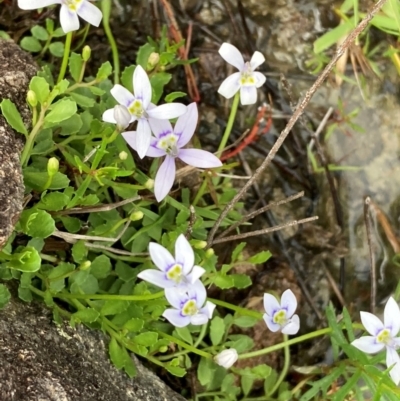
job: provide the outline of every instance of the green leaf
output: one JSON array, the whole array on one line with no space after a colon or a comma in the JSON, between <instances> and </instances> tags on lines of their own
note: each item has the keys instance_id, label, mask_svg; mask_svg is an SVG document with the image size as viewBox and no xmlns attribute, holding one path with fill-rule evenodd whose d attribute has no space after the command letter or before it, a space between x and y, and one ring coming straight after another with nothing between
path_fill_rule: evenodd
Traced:
<instances>
[{"instance_id":1,"label":"green leaf","mask_svg":"<svg viewBox=\"0 0 400 401\"><path fill-rule=\"evenodd\" d=\"M261 264L266 262L272 255L270 251L263 251L253 256L248 259L248 262L256 264Z\"/></svg>"},{"instance_id":2,"label":"green leaf","mask_svg":"<svg viewBox=\"0 0 400 401\"><path fill-rule=\"evenodd\" d=\"M91 266L91 273L98 279L102 279L107 277L111 271L111 263L110 258L104 255L100 255L93 260Z\"/></svg>"},{"instance_id":3,"label":"green leaf","mask_svg":"<svg viewBox=\"0 0 400 401\"><path fill-rule=\"evenodd\" d=\"M46 29L49 34L53 34L54 30L54 21L52 19L48 18L46 20Z\"/></svg>"},{"instance_id":4,"label":"green leaf","mask_svg":"<svg viewBox=\"0 0 400 401\"><path fill-rule=\"evenodd\" d=\"M214 280L214 284L218 287L222 289L228 289L234 287L234 283L233 279L229 276L225 276L217 274Z\"/></svg>"},{"instance_id":5,"label":"green leaf","mask_svg":"<svg viewBox=\"0 0 400 401\"><path fill-rule=\"evenodd\" d=\"M0 309L2 309L6 306L9 301L11 297L11 295L8 289L4 284L0 284Z\"/></svg>"},{"instance_id":6,"label":"green leaf","mask_svg":"<svg viewBox=\"0 0 400 401\"><path fill-rule=\"evenodd\" d=\"M158 333L149 331L149 332L139 334L134 337L133 340L136 344L141 345L147 347L153 346L157 341L158 339Z\"/></svg>"},{"instance_id":7,"label":"green leaf","mask_svg":"<svg viewBox=\"0 0 400 401\"><path fill-rule=\"evenodd\" d=\"M46 41L49 37L49 35L45 28L39 25L34 25L36 26L32 27L30 31L35 38L42 41Z\"/></svg>"},{"instance_id":8,"label":"green leaf","mask_svg":"<svg viewBox=\"0 0 400 401\"><path fill-rule=\"evenodd\" d=\"M71 93L71 98L80 106L85 108L89 108L94 106L95 102L95 100L86 96L73 92Z\"/></svg>"},{"instance_id":9,"label":"green leaf","mask_svg":"<svg viewBox=\"0 0 400 401\"><path fill-rule=\"evenodd\" d=\"M121 84L127 89L131 92L133 92L133 76L136 66L132 65L133 66L126 67L122 73L121 76Z\"/></svg>"},{"instance_id":10,"label":"green leaf","mask_svg":"<svg viewBox=\"0 0 400 401\"><path fill-rule=\"evenodd\" d=\"M187 96L185 92L176 91L169 94L165 97L165 100L167 103L172 102L178 98Z\"/></svg>"},{"instance_id":11,"label":"green leaf","mask_svg":"<svg viewBox=\"0 0 400 401\"><path fill-rule=\"evenodd\" d=\"M29 85L29 89L33 91L36 95L38 102L42 105L47 100L50 93L50 88L49 84L44 77L34 76L31 80Z\"/></svg>"},{"instance_id":12,"label":"green leaf","mask_svg":"<svg viewBox=\"0 0 400 401\"><path fill-rule=\"evenodd\" d=\"M18 297L22 300L26 302L31 302L33 298L32 293L29 289L30 288L26 288L19 286L18 289Z\"/></svg>"},{"instance_id":13,"label":"green leaf","mask_svg":"<svg viewBox=\"0 0 400 401\"><path fill-rule=\"evenodd\" d=\"M210 359L208 358L201 357L200 362L198 366L197 373L197 377L199 381L202 386L206 386L212 381L213 377L216 367L215 363Z\"/></svg>"},{"instance_id":14,"label":"green leaf","mask_svg":"<svg viewBox=\"0 0 400 401\"><path fill-rule=\"evenodd\" d=\"M152 103L153 103L157 104L161 97L163 92L164 86L169 83L172 77L172 75L168 73L164 72L159 72L154 75L150 78L150 82L152 87L153 92L152 95Z\"/></svg>"},{"instance_id":15,"label":"green leaf","mask_svg":"<svg viewBox=\"0 0 400 401\"><path fill-rule=\"evenodd\" d=\"M42 46L39 41L35 38L30 36L27 36L22 39L20 43L21 48L27 51L32 52L39 52L42 50Z\"/></svg>"},{"instance_id":16,"label":"green leaf","mask_svg":"<svg viewBox=\"0 0 400 401\"><path fill-rule=\"evenodd\" d=\"M253 317L247 316L239 316L241 317L234 318L233 324L234 324L239 327L244 328L248 328L252 327L260 320Z\"/></svg>"},{"instance_id":17,"label":"green leaf","mask_svg":"<svg viewBox=\"0 0 400 401\"><path fill-rule=\"evenodd\" d=\"M250 277L246 275L242 274L233 274L229 276L233 281L233 284L235 288L242 289L249 287L252 283L252 281Z\"/></svg>"},{"instance_id":18,"label":"green leaf","mask_svg":"<svg viewBox=\"0 0 400 401\"><path fill-rule=\"evenodd\" d=\"M140 47L137 53L136 59L136 63L137 65L141 65L145 70L147 69L147 65L150 54L155 51L155 49L151 44L147 43Z\"/></svg>"},{"instance_id":19,"label":"green leaf","mask_svg":"<svg viewBox=\"0 0 400 401\"><path fill-rule=\"evenodd\" d=\"M57 41L58 42L54 42L49 45L49 49L50 53L56 57L60 58L63 57L64 53L64 43Z\"/></svg>"},{"instance_id":20,"label":"green leaf","mask_svg":"<svg viewBox=\"0 0 400 401\"><path fill-rule=\"evenodd\" d=\"M392 12L391 14L396 22L399 33L400 31L400 12L399 1L397 0L389 0L387 4L388 5L389 5Z\"/></svg>"},{"instance_id":21,"label":"green leaf","mask_svg":"<svg viewBox=\"0 0 400 401\"><path fill-rule=\"evenodd\" d=\"M46 238L54 233L55 227L55 222L51 215L44 210L34 209L25 210L21 213L20 222L21 228L23 233L28 235L34 238Z\"/></svg>"},{"instance_id":22,"label":"green leaf","mask_svg":"<svg viewBox=\"0 0 400 401\"><path fill-rule=\"evenodd\" d=\"M184 340L187 343L192 345L193 343L193 339L190 331L187 326L185 327L177 328L174 330L178 336Z\"/></svg>"},{"instance_id":23,"label":"green leaf","mask_svg":"<svg viewBox=\"0 0 400 401\"><path fill-rule=\"evenodd\" d=\"M0 105L1 111L4 117L7 121L10 126L15 130L20 133L25 135L29 134L24 124L21 116L18 110L15 105L11 100L7 99L3 99Z\"/></svg>"},{"instance_id":24,"label":"green leaf","mask_svg":"<svg viewBox=\"0 0 400 401\"><path fill-rule=\"evenodd\" d=\"M125 357L123 352L123 348L122 348L114 337L111 337L111 339L109 345L109 350L110 358L112 362L118 369L122 369L124 367L125 363Z\"/></svg>"},{"instance_id":25,"label":"green leaf","mask_svg":"<svg viewBox=\"0 0 400 401\"><path fill-rule=\"evenodd\" d=\"M131 332L136 332L141 331L144 325L144 320L142 319L136 318L132 318L126 322L123 327L125 329Z\"/></svg>"},{"instance_id":26,"label":"green leaf","mask_svg":"<svg viewBox=\"0 0 400 401\"><path fill-rule=\"evenodd\" d=\"M54 37L56 38L65 36L66 35L62 28L60 28L62 27L58 28L54 31L53 36Z\"/></svg>"},{"instance_id":27,"label":"green leaf","mask_svg":"<svg viewBox=\"0 0 400 401\"><path fill-rule=\"evenodd\" d=\"M5 266L11 269L17 270L23 272L30 273L35 272L39 270L41 266L41 259L39 254L35 248L31 247L25 247L22 251L13 254L11 260L5 263Z\"/></svg>"},{"instance_id":28,"label":"green leaf","mask_svg":"<svg viewBox=\"0 0 400 401\"><path fill-rule=\"evenodd\" d=\"M333 45L337 43L353 29L353 24L350 20L346 22L342 23L336 27L329 31L319 38L314 42L314 53L319 54Z\"/></svg>"},{"instance_id":29,"label":"green leaf","mask_svg":"<svg viewBox=\"0 0 400 401\"><path fill-rule=\"evenodd\" d=\"M231 263L232 263L236 262L239 258L240 255L244 248L245 248L246 244L247 243L243 242L239 244L238 244L235 248L232 253Z\"/></svg>"},{"instance_id":30,"label":"green leaf","mask_svg":"<svg viewBox=\"0 0 400 401\"><path fill-rule=\"evenodd\" d=\"M79 54L72 52L69 58L69 70L71 75L76 82L78 82L80 78L81 73L84 61L83 60L81 54Z\"/></svg>"},{"instance_id":31,"label":"green leaf","mask_svg":"<svg viewBox=\"0 0 400 401\"><path fill-rule=\"evenodd\" d=\"M63 209L67 204L69 200L69 197L63 193L59 192L50 192L43 196L39 203L35 206L39 209L44 209L48 211L58 211Z\"/></svg>"},{"instance_id":32,"label":"green leaf","mask_svg":"<svg viewBox=\"0 0 400 401\"><path fill-rule=\"evenodd\" d=\"M111 63L107 61L108 62L103 63L99 69L96 76L96 80L98 81L102 81L106 79L107 79L108 76L111 75L112 71L112 67Z\"/></svg>"},{"instance_id":33,"label":"green leaf","mask_svg":"<svg viewBox=\"0 0 400 401\"><path fill-rule=\"evenodd\" d=\"M75 265L70 263L64 262L62 262L58 264L58 266L51 270L47 277L49 278L47 279L53 280L61 278L71 272L75 270Z\"/></svg>"},{"instance_id":34,"label":"green leaf","mask_svg":"<svg viewBox=\"0 0 400 401\"><path fill-rule=\"evenodd\" d=\"M77 219L79 218L68 216L61 216L60 218L66 230L71 233L75 233L79 232L82 226L81 220Z\"/></svg>"},{"instance_id":35,"label":"green leaf","mask_svg":"<svg viewBox=\"0 0 400 401\"><path fill-rule=\"evenodd\" d=\"M99 312L92 308L86 308L76 312L72 315L75 320L85 323L92 323L96 321L99 318L100 314Z\"/></svg>"},{"instance_id":36,"label":"green leaf","mask_svg":"<svg viewBox=\"0 0 400 401\"><path fill-rule=\"evenodd\" d=\"M77 293L92 294L97 293L98 289L99 289L98 280L92 275L90 274L89 273L83 283L77 284L79 283L75 282L71 285L70 290L71 293ZM87 274L87 271L76 272L78 273L83 273L83 275Z\"/></svg>"},{"instance_id":37,"label":"green leaf","mask_svg":"<svg viewBox=\"0 0 400 401\"><path fill-rule=\"evenodd\" d=\"M184 377L186 373L186 370L183 368L179 366L174 366L170 363L168 363L164 365L164 366L167 371L175 376L180 377Z\"/></svg>"},{"instance_id":38,"label":"green leaf","mask_svg":"<svg viewBox=\"0 0 400 401\"><path fill-rule=\"evenodd\" d=\"M128 308L129 304L129 302L120 300L109 300L104 303L101 309L100 313L105 316L110 315L115 315L124 311Z\"/></svg>"},{"instance_id":39,"label":"green leaf","mask_svg":"<svg viewBox=\"0 0 400 401\"><path fill-rule=\"evenodd\" d=\"M215 346L220 344L224 336L225 332L225 325L224 321L221 317L217 316L212 319L210 327L210 336L212 344Z\"/></svg>"},{"instance_id":40,"label":"green leaf","mask_svg":"<svg viewBox=\"0 0 400 401\"><path fill-rule=\"evenodd\" d=\"M48 179L48 175L47 172L43 172L29 171L24 170L23 173L25 186L39 191L42 190ZM59 172L57 172L53 177L51 184L49 189L54 190L64 189L64 188L68 187L70 181L66 175Z\"/></svg>"},{"instance_id":41,"label":"green leaf","mask_svg":"<svg viewBox=\"0 0 400 401\"><path fill-rule=\"evenodd\" d=\"M62 99L50 107L51 111L46 115L44 119L45 123L45 127L48 127L56 124L69 118L77 112L77 107L76 102L69 99Z\"/></svg>"}]
</instances>

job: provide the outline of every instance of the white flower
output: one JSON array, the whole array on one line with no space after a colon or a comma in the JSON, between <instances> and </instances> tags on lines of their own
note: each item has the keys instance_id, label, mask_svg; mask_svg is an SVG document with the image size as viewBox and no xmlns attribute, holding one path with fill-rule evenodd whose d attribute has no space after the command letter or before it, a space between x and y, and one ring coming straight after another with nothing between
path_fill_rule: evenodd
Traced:
<instances>
[{"instance_id":1,"label":"white flower","mask_svg":"<svg viewBox=\"0 0 400 401\"><path fill-rule=\"evenodd\" d=\"M167 300L173 307L165 310L162 316L164 317L172 324L176 327L184 327L190 324L197 325L202 325L207 323L211 318L216 305L215 305L208 301L205 303L207 296L205 287L200 280L198 280L185 290L177 288L165 288L165 296Z\"/></svg>"},{"instance_id":2,"label":"white flower","mask_svg":"<svg viewBox=\"0 0 400 401\"><path fill-rule=\"evenodd\" d=\"M236 350L237 349L232 348L231 349L227 349L221 352L214 357L214 361L219 365L227 369L229 369L238 359L238 354Z\"/></svg>"},{"instance_id":3,"label":"white flower","mask_svg":"<svg viewBox=\"0 0 400 401\"><path fill-rule=\"evenodd\" d=\"M257 88L261 87L265 82L266 78L262 73L253 71L265 61L264 57L260 52L256 51L249 62L245 62L242 55L236 47L228 43L223 43L219 50L220 54L225 61L236 67L239 71L226 78L219 87L218 92L223 96L229 99L235 95L238 90L240 90L240 98L242 106L256 103L257 99Z\"/></svg>"},{"instance_id":4,"label":"white flower","mask_svg":"<svg viewBox=\"0 0 400 401\"><path fill-rule=\"evenodd\" d=\"M131 115L129 111L126 106L120 105L115 105L113 115L117 125L117 129L121 131L128 127L130 123L131 117Z\"/></svg>"},{"instance_id":5,"label":"white flower","mask_svg":"<svg viewBox=\"0 0 400 401\"><path fill-rule=\"evenodd\" d=\"M166 120L178 117L182 115L186 112L186 106L179 103L170 103L158 106L151 103L152 89L148 75L139 64L135 69L133 77L133 81L134 95L122 86L117 84L111 89L111 93L118 103L126 107L131 115L130 123L138 120L137 131L127 131L125 134L135 134L136 149L140 158L144 157L150 145L151 137L151 129L149 123L152 119L161 120ZM116 123L114 116L114 109L108 109L103 114L103 120L112 123Z\"/></svg>"},{"instance_id":6,"label":"white flower","mask_svg":"<svg viewBox=\"0 0 400 401\"><path fill-rule=\"evenodd\" d=\"M390 297L384 309L384 323L374 315L368 312L360 312L361 320L365 328L371 335L362 337L353 341L351 344L365 353L376 353L386 348L386 364L388 368L393 367L390 371L390 376L397 386L400 382L400 358L396 350L400 345L400 338L396 337L400 330L400 308L394 299Z\"/></svg>"},{"instance_id":7,"label":"white flower","mask_svg":"<svg viewBox=\"0 0 400 401\"><path fill-rule=\"evenodd\" d=\"M293 315L297 307L297 301L295 296L289 288L288 290L284 291L281 297L281 303L279 303L275 297L269 293L264 294L264 307L266 312L263 316L268 328L273 332L280 330L285 334L293 335L297 333L300 327L299 315Z\"/></svg>"},{"instance_id":8,"label":"white flower","mask_svg":"<svg viewBox=\"0 0 400 401\"><path fill-rule=\"evenodd\" d=\"M87 0L18 0L18 5L21 9L28 10L38 9L41 8L56 4L61 4L60 15L60 23L62 28L65 33L71 32L79 29L80 25L78 17L79 16L92 25L99 26L102 18L102 12Z\"/></svg>"},{"instance_id":9,"label":"white flower","mask_svg":"<svg viewBox=\"0 0 400 401\"><path fill-rule=\"evenodd\" d=\"M193 264L195 257L192 247L182 233L177 239L175 245L175 259L166 248L156 243L149 243L149 251L151 259L160 271L153 269L145 270L138 274L138 277L155 285L162 288L180 287L185 288L189 286L199 279L204 274L205 270L201 267Z\"/></svg>"}]
</instances>

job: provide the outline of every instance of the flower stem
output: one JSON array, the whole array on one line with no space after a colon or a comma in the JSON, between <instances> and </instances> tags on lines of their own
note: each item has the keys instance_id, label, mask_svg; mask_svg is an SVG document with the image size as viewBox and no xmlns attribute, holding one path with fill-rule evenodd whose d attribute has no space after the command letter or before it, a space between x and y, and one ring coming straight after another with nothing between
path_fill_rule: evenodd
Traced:
<instances>
[{"instance_id":1,"label":"flower stem","mask_svg":"<svg viewBox=\"0 0 400 401\"><path fill-rule=\"evenodd\" d=\"M111 0L102 0L101 6L103 14L103 26L111 48L112 52L113 59L114 77L114 84L118 84L119 82L120 66L118 48L110 27L111 2Z\"/></svg>"},{"instance_id":2,"label":"flower stem","mask_svg":"<svg viewBox=\"0 0 400 401\"><path fill-rule=\"evenodd\" d=\"M288 335L284 333L283 338L283 343L285 344L284 349L284 365L279 377L277 381L272 389L269 393L268 395L271 396L278 390L281 384L285 378L289 369L290 359L290 354L288 342Z\"/></svg>"},{"instance_id":3,"label":"flower stem","mask_svg":"<svg viewBox=\"0 0 400 401\"><path fill-rule=\"evenodd\" d=\"M234 98L228 121L222 139L218 148L217 153L220 157L220 154L224 149L225 148L233 127L233 125L237 112L240 97L240 93L238 92L237 92Z\"/></svg>"},{"instance_id":4,"label":"flower stem","mask_svg":"<svg viewBox=\"0 0 400 401\"><path fill-rule=\"evenodd\" d=\"M57 81L57 84L63 80L65 75L68 63L72 39L72 32L68 32L66 36L63 58L59 74Z\"/></svg>"},{"instance_id":5,"label":"flower stem","mask_svg":"<svg viewBox=\"0 0 400 401\"><path fill-rule=\"evenodd\" d=\"M217 299L209 298L208 299L209 301L217 305L221 306L239 313L242 315L253 317L257 319L262 319L262 314L258 312L254 311L244 308L236 306L227 302L221 301Z\"/></svg>"},{"instance_id":6,"label":"flower stem","mask_svg":"<svg viewBox=\"0 0 400 401\"><path fill-rule=\"evenodd\" d=\"M123 295L101 294L69 294L65 293L59 294L52 294L54 298L65 299L71 299L96 300L94 299L101 300L138 301L145 301L152 300L160 298L164 296L164 292L163 291L152 294L140 295Z\"/></svg>"}]
</instances>

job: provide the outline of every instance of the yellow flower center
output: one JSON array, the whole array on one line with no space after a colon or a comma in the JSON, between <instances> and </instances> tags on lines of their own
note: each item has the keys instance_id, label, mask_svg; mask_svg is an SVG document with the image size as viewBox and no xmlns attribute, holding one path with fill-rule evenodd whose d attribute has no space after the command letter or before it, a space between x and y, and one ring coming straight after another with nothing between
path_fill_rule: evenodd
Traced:
<instances>
[{"instance_id":1,"label":"yellow flower center","mask_svg":"<svg viewBox=\"0 0 400 401\"><path fill-rule=\"evenodd\" d=\"M79 8L79 7L83 0L64 0L65 3L70 10L76 12Z\"/></svg>"},{"instance_id":2,"label":"yellow flower center","mask_svg":"<svg viewBox=\"0 0 400 401\"><path fill-rule=\"evenodd\" d=\"M182 309L182 313L184 316L188 316L188 315L192 316L197 314L198 313L198 309L195 301L194 300L190 300L186 302Z\"/></svg>"},{"instance_id":3,"label":"yellow flower center","mask_svg":"<svg viewBox=\"0 0 400 401\"><path fill-rule=\"evenodd\" d=\"M286 311L282 309L280 310L274 314L273 319L274 323L276 323L282 326L284 326L287 322Z\"/></svg>"},{"instance_id":4,"label":"yellow flower center","mask_svg":"<svg viewBox=\"0 0 400 401\"><path fill-rule=\"evenodd\" d=\"M144 115L144 111L145 112L143 108L142 103L140 100L136 99L129 105L128 109L130 113L138 118L140 118Z\"/></svg>"},{"instance_id":5,"label":"yellow flower center","mask_svg":"<svg viewBox=\"0 0 400 401\"><path fill-rule=\"evenodd\" d=\"M376 337L377 342L385 344L389 344L391 342L392 338L390 331L387 329L382 329Z\"/></svg>"},{"instance_id":6,"label":"yellow flower center","mask_svg":"<svg viewBox=\"0 0 400 401\"><path fill-rule=\"evenodd\" d=\"M256 81L254 77L252 68L251 67L249 62L247 62L244 69L241 73L241 76L239 82L241 86L254 86L256 83Z\"/></svg>"},{"instance_id":7,"label":"yellow flower center","mask_svg":"<svg viewBox=\"0 0 400 401\"><path fill-rule=\"evenodd\" d=\"M167 278L177 283L180 283L182 279L182 266L178 264L176 264L169 269L167 273Z\"/></svg>"},{"instance_id":8,"label":"yellow flower center","mask_svg":"<svg viewBox=\"0 0 400 401\"><path fill-rule=\"evenodd\" d=\"M158 148L163 150L169 155L174 157L177 156L178 152L177 144L178 138L174 133L170 133L160 138L157 144Z\"/></svg>"}]
</instances>

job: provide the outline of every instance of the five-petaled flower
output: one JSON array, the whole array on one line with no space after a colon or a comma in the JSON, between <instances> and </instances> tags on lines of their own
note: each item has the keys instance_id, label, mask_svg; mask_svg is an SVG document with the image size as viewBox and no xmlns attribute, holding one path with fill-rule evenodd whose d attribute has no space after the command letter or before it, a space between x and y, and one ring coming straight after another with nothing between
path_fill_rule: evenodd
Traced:
<instances>
[{"instance_id":1,"label":"five-petaled flower","mask_svg":"<svg viewBox=\"0 0 400 401\"><path fill-rule=\"evenodd\" d=\"M222 351L214 357L214 361L219 365L227 369L229 369L238 359L238 354L236 349L232 348L230 348Z\"/></svg>"},{"instance_id":2,"label":"five-petaled flower","mask_svg":"<svg viewBox=\"0 0 400 401\"><path fill-rule=\"evenodd\" d=\"M229 99L235 95L240 89L240 98L242 106L256 103L257 99L257 88L261 87L265 82L266 78L262 73L253 71L265 61L264 57L260 52L256 51L249 62L245 62L242 55L236 47L228 43L223 43L219 50L219 52L222 57L226 61L238 69L239 72L234 73L225 79L219 87L218 92L223 96Z\"/></svg>"},{"instance_id":3,"label":"five-petaled flower","mask_svg":"<svg viewBox=\"0 0 400 401\"><path fill-rule=\"evenodd\" d=\"M365 353L376 353L386 348L386 364L388 368L392 367L390 371L390 376L397 386L400 382L400 358L396 350L396 349L400 347L400 338L396 337L400 330L400 308L394 299L390 297L384 309L384 323L376 316L368 312L360 312L361 320L365 328L372 336L364 336L358 339L354 340L351 344Z\"/></svg>"},{"instance_id":4,"label":"five-petaled flower","mask_svg":"<svg viewBox=\"0 0 400 401\"><path fill-rule=\"evenodd\" d=\"M176 327L184 327L190 324L197 325L202 325L208 322L212 317L213 312L215 308L214 304L206 300L207 296L205 287L200 280L198 280L185 290L177 288L165 288L165 296L167 300L173 308L169 308L165 310L162 316L164 317L172 324Z\"/></svg>"},{"instance_id":5,"label":"five-petaled flower","mask_svg":"<svg viewBox=\"0 0 400 401\"><path fill-rule=\"evenodd\" d=\"M18 0L18 5L21 9L28 10L37 9L56 4L61 4L60 15L60 23L62 28L65 33L71 32L79 29L80 25L78 17L79 16L92 25L99 26L102 18L102 12L87 0Z\"/></svg>"},{"instance_id":6,"label":"five-petaled flower","mask_svg":"<svg viewBox=\"0 0 400 401\"><path fill-rule=\"evenodd\" d=\"M297 333L300 327L299 315L293 315L297 307L297 301L295 296L289 288L288 290L284 291L281 297L281 302L279 303L277 299L273 295L266 293L264 295L264 307L266 312L263 317L269 329L273 332L280 330L284 334L293 335Z\"/></svg>"},{"instance_id":7,"label":"five-petaled flower","mask_svg":"<svg viewBox=\"0 0 400 401\"><path fill-rule=\"evenodd\" d=\"M111 89L111 93L118 103L126 107L129 111L131 115L130 123L138 120L137 131L129 131L124 133L124 138L134 138L135 148L141 158L144 157L150 145L151 137L151 129L149 123L158 119L165 120L178 117L186 112L186 106L179 103L172 103L156 106L151 103L152 91L150 81L146 72L139 64L135 69L133 76L133 81L134 95L122 86L118 84ZM112 123L116 123L114 116L114 109L108 109L103 114L103 120Z\"/></svg>"},{"instance_id":8,"label":"five-petaled flower","mask_svg":"<svg viewBox=\"0 0 400 401\"><path fill-rule=\"evenodd\" d=\"M169 120L157 120L153 119L149 122L155 138L151 138L151 144L146 153L147 156L154 157L159 157L166 156L157 173L155 179L154 193L157 200L160 201L165 198L173 185L176 170L175 163L175 159L178 158L189 165L201 168L209 168L218 167L222 165L221 161L211 153L200 149L182 149L191 139L195 131L198 119L197 103L191 103L187 108L187 112L178 119L173 129ZM122 135L131 147L138 150L138 137L131 132L125 132Z\"/></svg>"},{"instance_id":9,"label":"five-petaled flower","mask_svg":"<svg viewBox=\"0 0 400 401\"><path fill-rule=\"evenodd\" d=\"M205 270L201 267L193 264L195 258L193 250L185 236L182 233L177 239L175 243L175 259L166 248L156 243L149 243L149 251L151 259L160 271L153 269L145 270L138 274L138 277L155 285L162 288L169 288L174 287L187 288L200 278L204 274Z\"/></svg>"}]
</instances>

